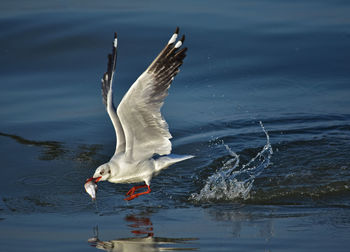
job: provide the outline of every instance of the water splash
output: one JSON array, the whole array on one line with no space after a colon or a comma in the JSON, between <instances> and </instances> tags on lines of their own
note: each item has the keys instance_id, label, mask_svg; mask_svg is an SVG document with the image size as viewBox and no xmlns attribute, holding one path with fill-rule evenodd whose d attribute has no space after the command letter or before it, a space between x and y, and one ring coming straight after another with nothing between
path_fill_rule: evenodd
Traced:
<instances>
[{"instance_id":1,"label":"water splash","mask_svg":"<svg viewBox=\"0 0 350 252\"><path fill-rule=\"evenodd\" d=\"M225 162L219 170L208 178L206 183L199 193L193 193L190 197L190 199L198 202L214 201L221 200L248 199L255 179L257 177L262 173L265 168L269 166L271 157L273 152L268 133L265 129L262 122L259 123L266 136L266 143L262 150L253 158L245 164L241 165L239 156L229 148L229 146L223 143L226 149L232 158Z\"/></svg>"}]
</instances>

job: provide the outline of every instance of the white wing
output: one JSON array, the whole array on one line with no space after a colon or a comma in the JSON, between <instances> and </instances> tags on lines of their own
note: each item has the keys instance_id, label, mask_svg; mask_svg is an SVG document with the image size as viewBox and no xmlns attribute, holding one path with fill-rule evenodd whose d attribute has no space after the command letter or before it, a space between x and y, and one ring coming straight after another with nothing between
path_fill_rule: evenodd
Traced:
<instances>
[{"instance_id":1,"label":"white wing","mask_svg":"<svg viewBox=\"0 0 350 252\"><path fill-rule=\"evenodd\" d=\"M168 93L168 89L175 75L179 72L179 68L182 64L185 57L187 48L180 49L184 40L184 36L175 44L178 34L178 27L168 43L153 62L146 70L134 83L123 98L117 109L117 113L125 133L126 145L125 153L127 158L134 160L141 160L152 157L154 154L165 155L171 153L171 143L169 140L171 137L166 121L162 117L160 110L163 104L164 100Z\"/></svg>"},{"instance_id":2,"label":"white wing","mask_svg":"<svg viewBox=\"0 0 350 252\"><path fill-rule=\"evenodd\" d=\"M103 74L102 83L102 93L103 101L106 106L107 111L110 118L114 127L116 134L116 147L115 154L125 151L125 137L123 129L119 119L117 115L116 110L113 103L113 93L112 89L114 74L115 74L117 54L117 35L115 32L112 53L108 55L108 61L107 72Z\"/></svg>"}]
</instances>

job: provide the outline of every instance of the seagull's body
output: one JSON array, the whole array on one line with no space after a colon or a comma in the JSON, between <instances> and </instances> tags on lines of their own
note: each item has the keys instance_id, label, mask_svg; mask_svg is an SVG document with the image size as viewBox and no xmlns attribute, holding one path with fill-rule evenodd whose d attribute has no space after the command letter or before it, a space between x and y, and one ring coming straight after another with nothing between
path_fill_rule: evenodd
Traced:
<instances>
[{"instance_id":1,"label":"seagull's body","mask_svg":"<svg viewBox=\"0 0 350 252\"><path fill-rule=\"evenodd\" d=\"M177 28L168 43L153 62L139 78L133 84L123 98L116 111L113 102L113 79L115 72L117 53L117 46L118 42L116 33L114 38L112 54L108 55L108 68L102 79L102 96L109 116L113 124L116 134L117 139L115 152L110 161L98 167L95 172L92 178L96 182L106 180L113 183L133 183L144 182L145 184L131 188L127 194L129 196L124 200L130 200L142 195L150 192L150 182L153 176L157 175L160 171L173 164L194 157L189 155L170 155L172 147L170 141L171 135L166 122L162 116L160 110L168 93L168 89L183 62L187 48L180 49L184 40L184 35L180 40L176 42L179 29ZM147 187L147 191L135 194L136 189Z\"/></svg>"}]
</instances>

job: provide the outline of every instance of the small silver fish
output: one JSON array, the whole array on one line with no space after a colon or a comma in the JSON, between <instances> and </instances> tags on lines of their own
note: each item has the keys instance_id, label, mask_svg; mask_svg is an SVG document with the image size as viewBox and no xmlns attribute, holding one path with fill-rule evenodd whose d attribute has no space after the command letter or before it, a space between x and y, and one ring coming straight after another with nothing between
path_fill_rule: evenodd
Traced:
<instances>
[{"instance_id":1,"label":"small silver fish","mask_svg":"<svg viewBox=\"0 0 350 252\"><path fill-rule=\"evenodd\" d=\"M84 185L84 187L87 193L91 196L92 200L95 200L96 198L97 185L93 179L94 178L89 178Z\"/></svg>"}]
</instances>

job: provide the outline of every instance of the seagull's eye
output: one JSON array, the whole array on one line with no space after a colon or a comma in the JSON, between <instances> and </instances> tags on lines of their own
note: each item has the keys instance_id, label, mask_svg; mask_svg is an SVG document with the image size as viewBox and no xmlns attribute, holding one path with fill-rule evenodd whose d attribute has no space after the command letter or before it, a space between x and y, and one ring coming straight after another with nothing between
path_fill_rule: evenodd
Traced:
<instances>
[{"instance_id":1,"label":"seagull's eye","mask_svg":"<svg viewBox=\"0 0 350 252\"><path fill-rule=\"evenodd\" d=\"M100 175L103 175L104 173L104 171L102 171L101 170Z\"/></svg>"}]
</instances>

